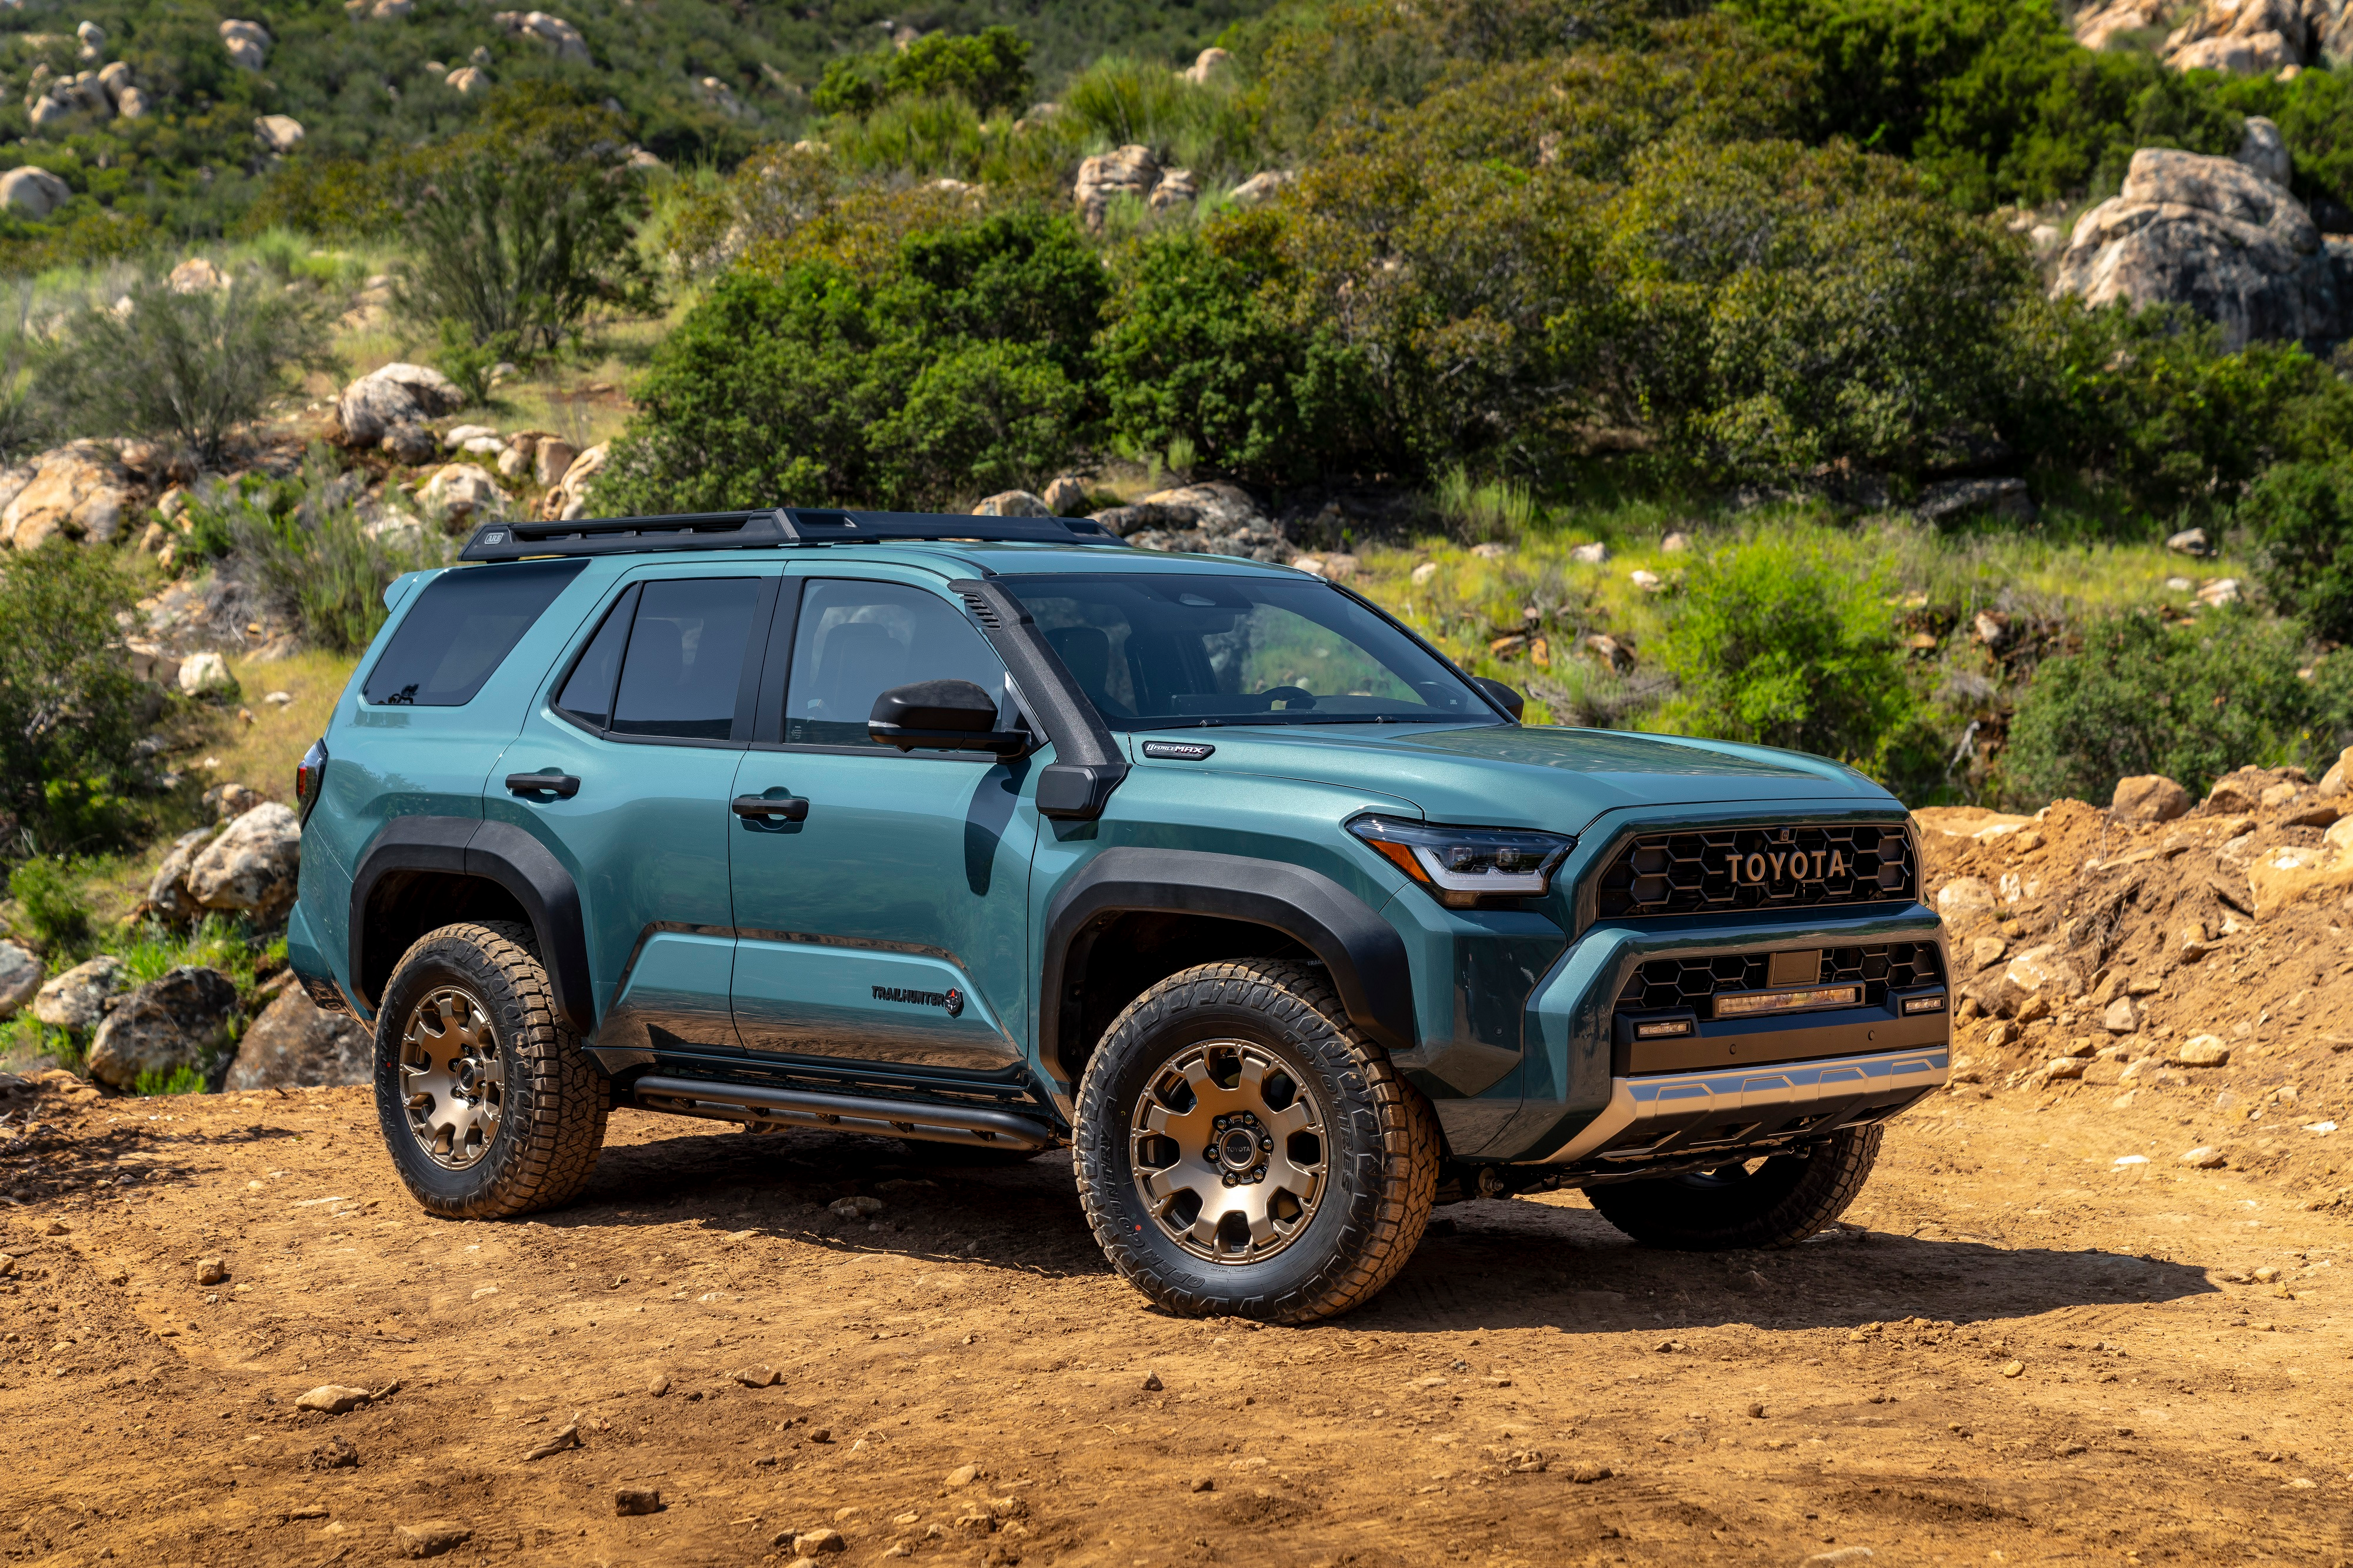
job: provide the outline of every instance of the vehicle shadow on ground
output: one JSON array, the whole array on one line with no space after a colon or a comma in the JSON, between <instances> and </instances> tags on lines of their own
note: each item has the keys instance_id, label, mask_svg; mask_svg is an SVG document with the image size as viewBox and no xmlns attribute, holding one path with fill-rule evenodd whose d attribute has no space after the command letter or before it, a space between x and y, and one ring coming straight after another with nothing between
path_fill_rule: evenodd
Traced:
<instances>
[{"instance_id":1,"label":"vehicle shadow on ground","mask_svg":"<svg viewBox=\"0 0 2353 1568\"><path fill-rule=\"evenodd\" d=\"M1440 1211L1415 1257L1384 1294L1345 1320L1352 1327L1413 1332L1536 1326L1597 1332L1741 1326L1769 1329L1845 1328L1912 1317L1958 1323L2030 1316L2069 1307L2127 1305L2216 1293L2200 1267L2094 1250L2010 1249L1974 1237L1915 1237L1843 1226L1788 1250L1682 1253L1640 1247L1581 1203L1505 1201L1462 1203ZM811 1132L763 1135L697 1133L607 1146L584 1198L546 1222L562 1226L619 1226L698 1215L713 1230L747 1229L842 1251L973 1262L1057 1279L1111 1273L1080 1210L1067 1153L1055 1151L1021 1163L959 1163L960 1154L872 1138ZM853 1218L829 1206L851 1195L881 1199L881 1210Z\"/></svg>"}]
</instances>

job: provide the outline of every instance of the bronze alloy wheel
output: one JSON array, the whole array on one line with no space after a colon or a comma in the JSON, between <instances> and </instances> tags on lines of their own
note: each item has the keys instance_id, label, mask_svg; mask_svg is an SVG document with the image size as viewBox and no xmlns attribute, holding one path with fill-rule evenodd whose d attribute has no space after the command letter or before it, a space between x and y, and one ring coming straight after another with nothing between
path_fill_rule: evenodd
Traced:
<instances>
[{"instance_id":1,"label":"bronze alloy wheel","mask_svg":"<svg viewBox=\"0 0 2353 1568\"><path fill-rule=\"evenodd\" d=\"M409 1129L422 1151L438 1165L452 1171L468 1169L484 1157L496 1138L505 1105L506 1065L486 1009L465 990L447 985L429 991L410 1011L403 1027L400 1061L401 1088Z\"/></svg>"},{"instance_id":2,"label":"bronze alloy wheel","mask_svg":"<svg viewBox=\"0 0 2353 1568\"><path fill-rule=\"evenodd\" d=\"M1314 1215L1328 1182L1326 1116L1316 1097L1264 1048L1240 1040L1213 1040L1194 1045L1168 1060L1135 1101L1130 1121L1131 1167L1142 1203L1170 1240L1198 1259L1229 1265L1261 1262L1279 1254L1299 1236Z\"/></svg>"}]
</instances>

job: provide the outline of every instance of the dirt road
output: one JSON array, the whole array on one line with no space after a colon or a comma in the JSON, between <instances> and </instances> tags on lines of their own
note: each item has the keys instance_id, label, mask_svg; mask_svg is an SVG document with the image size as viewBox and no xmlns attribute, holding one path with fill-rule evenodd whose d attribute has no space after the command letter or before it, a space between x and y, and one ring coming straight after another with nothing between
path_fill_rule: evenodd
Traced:
<instances>
[{"instance_id":1,"label":"dirt road","mask_svg":"<svg viewBox=\"0 0 2353 1568\"><path fill-rule=\"evenodd\" d=\"M1778 1254L1686 1257L1638 1251L1571 1195L1451 1207L1398 1283L1365 1312L1305 1331L1162 1317L1107 1272L1081 1219L1065 1159L984 1171L914 1163L898 1145L822 1134L766 1138L622 1111L588 1199L538 1224L437 1223L410 1206L382 1152L365 1089L138 1101L24 1095L0 1163L0 1247L16 1260L0 1301L0 1552L51 1563L382 1563L449 1544L447 1562L751 1563L814 1552L829 1563L1472 1564L1772 1563L1868 1548L1874 1563L2344 1563L2353 1557L2348 1223L2257 1177L2178 1166L2179 1105L2126 1110L1941 1096L1898 1121L1852 1227ZM319 1384L390 1392L342 1415L296 1410ZM620 1488L659 1489L659 1512L617 1517ZM882 1201L871 1217L839 1218L828 1205L852 1194Z\"/></svg>"}]
</instances>

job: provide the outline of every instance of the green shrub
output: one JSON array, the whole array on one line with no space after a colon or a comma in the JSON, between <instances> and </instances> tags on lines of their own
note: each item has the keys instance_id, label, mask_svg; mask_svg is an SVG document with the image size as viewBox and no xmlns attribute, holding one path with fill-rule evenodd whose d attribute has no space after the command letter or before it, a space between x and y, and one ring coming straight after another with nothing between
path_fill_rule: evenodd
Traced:
<instances>
[{"instance_id":1,"label":"green shrub","mask_svg":"<svg viewBox=\"0 0 2353 1568\"><path fill-rule=\"evenodd\" d=\"M129 778L152 691L132 679L121 641L121 625L132 617L133 593L112 554L58 538L32 551L11 552L0 566L0 647L9 653L0 663L0 805L61 848L111 836L103 819L115 816L111 807L93 812L90 803L120 795L117 782Z\"/></svg>"},{"instance_id":2,"label":"green shrub","mask_svg":"<svg viewBox=\"0 0 2353 1568\"><path fill-rule=\"evenodd\" d=\"M62 860L47 856L34 856L19 863L8 875L7 892L22 912L25 926L44 951L54 952L73 947L87 939L92 909L79 877Z\"/></svg>"},{"instance_id":3,"label":"green shrub","mask_svg":"<svg viewBox=\"0 0 2353 1568\"><path fill-rule=\"evenodd\" d=\"M1506 479L1478 483L1459 465L1446 469L1440 476L1434 499L1438 513L1457 536L1468 542L1515 540L1530 526L1537 513L1535 500L1527 487Z\"/></svg>"},{"instance_id":4,"label":"green shrub","mask_svg":"<svg viewBox=\"0 0 2353 1568\"><path fill-rule=\"evenodd\" d=\"M1669 614L1666 636L1651 645L1659 664L1680 686L1658 715L1658 728L1675 732L1781 747L1833 757L1881 776L1888 774L1897 746L1922 717L1896 644L1891 578L1870 542L1812 530L1757 533L1695 559Z\"/></svg>"},{"instance_id":5,"label":"green shrub","mask_svg":"<svg viewBox=\"0 0 2353 1568\"><path fill-rule=\"evenodd\" d=\"M650 302L651 286L634 242L645 203L641 182L627 165L626 140L610 116L585 111L543 113L462 141L443 153L406 208L403 258L394 271L393 303L408 320L428 329L454 321L478 346L510 342L526 354L543 353L579 331L592 309L603 304L641 307Z\"/></svg>"},{"instance_id":6,"label":"green shrub","mask_svg":"<svg viewBox=\"0 0 2353 1568\"><path fill-rule=\"evenodd\" d=\"M1011 27L992 25L976 35L959 37L938 32L917 39L902 50L886 47L865 55L839 58L829 64L810 96L811 106L825 114L866 114L897 99L956 95L985 114L1018 109L1027 103L1031 85L1027 62L1031 45Z\"/></svg>"},{"instance_id":7,"label":"green shrub","mask_svg":"<svg viewBox=\"0 0 2353 1568\"><path fill-rule=\"evenodd\" d=\"M2287 613L2300 616L2316 635L2338 642L2353 640L2353 460L2284 463L2266 470L2249 489L2238 510L2256 552L2258 575L2274 602Z\"/></svg>"},{"instance_id":8,"label":"green shrub","mask_svg":"<svg viewBox=\"0 0 2353 1568\"><path fill-rule=\"evenodd\" d=\"M382 591L396 575L429 563L417 551L369 535L356 510L357 484L336 474L332 460L314 451L299 476L280 482L248 473L235 484L199 493L189 504L188 549L225 558L227 571L246 582L262 605L290 620L306 644L333 652L353 654L364 648L386 618Z\"/></svg>"},{"instance_id":9,"label":"green shrub","mask_svg":"<svg viewBox=\"0 0 2353 1568\"><path fill-rule=\"evenodd\" d=\"M168 440L200 467L218 468L240 426L248 426L311 371L331 371L336 363L326 346L336 308L322 292L307 287L291 289L249 271L239 270L226 289L178 292L151 273L117 301L93 302L69 318L38 371L40 394L69 435L99 437L144 436Z\"/></svg>"},{"instance_id":10,"label":"green shrub","mask_svg":"<svg viewBox=\"0 0 2353 1568\"><path fill-rule=\"evenodd\" d=\"M137 1075L131 1092L141 1097L199 1094L206 1091L208 1085L206 1074L193 1067L185 1064L171 1069L147 1068Z\"/></svg>"},{"instance_id":11,"label":"green shrub","mask_svg":"<svg viewBox=\"0 0 2353 1568\"><path fill-rule=\"evenodd\" d=\"M473 331L464 323L445 317L438 324L439 346L432 363L462 391L470 405L487 405L491 400L493 376L500 363L512 361L523 352L519 335L512 331L492 333L486 341L477 342Z\"/></svg>"},{"instance_id":12,"label":"green shrub","mask_svg":"<svg viewBox=\"0 0 2353 1568\"><path fill-rule=\"evenodd\" d=\"M2079 650L2043 661L2018 702L2001 766L2003 794L2016 804L2037 804L2063 795L2104 804L2121 777L2160 773L2201 795L2215 777L2243 765L2277 765L2333 749L2315 734L2327 724L2316 683L2298 678L2307 659L2301 628L2243 612L2205 615L2190 625L2174 627L2141 612L2099 619L2083 628Z\"/></svg>"},{"instance_id":13,"label":"green shrub","mask_svg":"<svg viewBox=\"0 0 2353 1568\"><path fill-rule=\"evenodd\" d=\"M1020 343L981 342L965 344L934 359L916 374L899 405L874 426L871 439L889 494L961 500L1015 488L1039 489L1074 458L1085 393L1045 353Z\"/></svg>"}]
</instances>

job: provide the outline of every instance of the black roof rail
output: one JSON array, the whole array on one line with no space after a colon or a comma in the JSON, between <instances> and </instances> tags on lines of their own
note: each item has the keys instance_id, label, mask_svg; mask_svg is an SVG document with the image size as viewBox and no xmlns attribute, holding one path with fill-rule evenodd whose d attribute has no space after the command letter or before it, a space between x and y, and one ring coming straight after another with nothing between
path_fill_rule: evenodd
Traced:
<instances>
[{"instance_id":1,"label":"black roof rail","mask_svg":"<svg viewBox=\"0 0 2353 1568\"><path fill-rule=\"evenodd\" d=\"M889 512L807 508L779 508L746 511L533 521L493 521L478 527L459 557L464 562L494 562L553 556L586 556L628 552L819 545L842 542L914 541L1115 544L1122 541L1098 522L1085 519Z\"/></svg>"}]
</instances>

